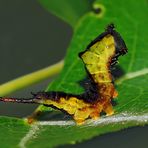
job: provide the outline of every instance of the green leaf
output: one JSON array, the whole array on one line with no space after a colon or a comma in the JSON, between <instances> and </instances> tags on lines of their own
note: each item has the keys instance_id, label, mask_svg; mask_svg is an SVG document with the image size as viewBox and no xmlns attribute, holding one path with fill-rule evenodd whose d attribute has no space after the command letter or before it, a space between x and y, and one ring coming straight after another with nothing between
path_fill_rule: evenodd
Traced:
<instances>
[{"instance_id":1,"label":"green leaf","mask_svg":"<svg viewBox=\"0 0 148 148\"><path fill-rule=\"evenodd\" d=\"M148 93L147 89L148 73L147 64L148 66L148 50L146 50L148 47L148 30L146 29L148 22L147 18L148 12L147 5L148 5L146 0L137 1L133 0L126 0L122 1L116 0L110 0L108 1L100 1L94 4L95 7L101 7L102 13L97 15L92 12L84 16L79 22L76 27L74 35L66 56L64 68L60 75L47 89L48 91L52 90L63 91L69 93L74 93L76 94L81 93L85 90L77 83L81 80L84 79L86 75L83 63L78 57L78 53L86 48L87 44L102 32L103 32L106 25L112 22L116 25L117 30L124 38L129 50L128 55L120 58L120 67L124 70L125 74L122 78L118 79L116 83L119 94L117 101L117 105L114 107L115 111L115 115L108 117L102 117L96 121L88 120L87 123L82 126L76 126L73 121L62 121L55 119L48 121L37 122L37 124L30 127L30 128L19 120L0 117L0 130L5 132L1 132L2 141L3 147L12 147L12 145L24 147L49 147L47 148L69 143L74 144L74 143L89 139L95 136L111 132L118 131L122 129L134 126L139 126L148 124ZM10 138L10 145L7 141L6 135ZM14 134L11 136L9 131ZM8 129L4 131L4 127ZM141 11L136 11L140 9Z\"/></svg>"},{"instance_id":2,"label":"green leaf","mask_svg":"<svg viewBox=\"0 0 148 148\"><path fill-rule=\"evenodd\" d=\"M15 118L1 117L0 118L0 143L1 147L9 148L13 147L17 147L21 140L28 131L29 131L30 128L31 127L26 124L25 124L23 120Z\"/></svg>"},{"instance_id":3,"label":"green leaf","mask_svg":"<svg viewBox=\"0 0 148 148\"><path fill-rule=\"evenodd\" d=\"M117 100L117 105L114 107L115 111L115 118L107 117L105 118L106 124L99 125L90 129L86 126L83 132L79 131L81 135L76 134L76 129L68 134L75 135L70 140L66 140L66 142L60 142L65 143L72 141L80 141L83 139L87 139L96 135L99 135L103 133L111 132L132 126L143 125L148 123L148 98L147 100L148 91L147 93L148 67L147 69L148 61L146 60L148 57L148 51L144 49L148 47L147 39L148 40L147 34L148 30L145 29L148 22L148 20L145 19L148 14L147 4L144 0L136 3L132 0L120 1L115 0L113 1L103 1L98 4L97 2L93 5L102 8L102 14L94 15L96 14L90 13L83 17L76 30L70 47L68 51L67 56L65 60L65 65L63 70L59 78L50 85L47 89L48 91L52 90L63 91L69 93L79 94L84 91L82 87L77 83L84 78L86 74L83 63L78 57L78 53L86 48L87 44L102 32L103 32L106 25L112 22L116 25L117 31L121 33L126 43L129 50L127 55L123 57L120 57L120 65L125 73L123 77L117 81L117 89L119 93L119 96ZM139 12L135 11L140 7L143 11ZM114 125L111 125L113 121ZM65 129L64 133L67 131ZM100 119L100 121L104 119Z\"/></svg>"},{"instance_id":4,"label":"green leaf","mask_svg":"<svg viewBox=\"0 0 148 148\"><path fill-rule=\"evenodd\" d=\"M39 1L43 6L46 9L50 12L62 19L68 23L74 28L77 22L80 18L83 15L87 12L91 10L91 2L92 0L91 1L89 0L60 0L61 1L57 0L39 0Z\"/></svg>"}]
</instances>

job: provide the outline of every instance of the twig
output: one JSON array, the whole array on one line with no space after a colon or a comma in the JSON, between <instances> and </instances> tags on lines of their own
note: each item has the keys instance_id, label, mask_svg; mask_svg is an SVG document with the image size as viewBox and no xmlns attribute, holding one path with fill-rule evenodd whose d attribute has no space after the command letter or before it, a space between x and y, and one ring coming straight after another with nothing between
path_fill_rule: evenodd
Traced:
<instances>
[{"instance_id":1,"label":"twig","mask_svg":"<svg viewBox=\"0 0 148 148\"><path fill-rule=\"evenodd\" d=\"M31 85L37 83L54 75L59 73L63 67L64 63L63 59L62 61L59 62L55 64L40 70L34 72L20 77L5 83L1 85L0 86L0 96L4 96L21 89Z\"/></svg>"}]
</instances>

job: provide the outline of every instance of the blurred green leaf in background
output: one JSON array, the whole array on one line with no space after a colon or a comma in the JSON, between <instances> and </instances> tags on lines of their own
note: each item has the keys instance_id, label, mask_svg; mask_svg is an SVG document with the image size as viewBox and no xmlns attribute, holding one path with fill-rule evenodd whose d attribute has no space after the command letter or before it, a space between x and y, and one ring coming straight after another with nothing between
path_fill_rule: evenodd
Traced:
<instances>
[{"instance_id":1,"label":"blurred green leaf in background","mask_svg":"<svg viewBox=\"0 0 148 148\"><path fill-rule=\"evenodd\" d=\"M57 0L40 0L38 1L42 4L45 9L62 19L72 26L74 28L76 25L81 16L82 16L86 13L90 11L92 9L91 4L94 0L64 0L61 1Z\"/></svg>"}]
</instances>

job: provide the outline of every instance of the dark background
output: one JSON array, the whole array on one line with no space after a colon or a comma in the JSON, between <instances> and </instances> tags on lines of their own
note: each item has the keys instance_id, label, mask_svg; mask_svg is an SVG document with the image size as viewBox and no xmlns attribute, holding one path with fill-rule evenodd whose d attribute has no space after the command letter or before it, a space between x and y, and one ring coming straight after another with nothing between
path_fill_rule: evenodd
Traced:
<instances>
[{"instance_id":1,"label":"dark background","mask_svg":"<svg viewBox=\"0 0 148 148\"><path fill-rule=\"evenodd\" d=\"M38 2L33 0L4 0L0 2L0 62L0 69L1 67L0 76L0 82L1 84L8 81L18 77L32 72L48 66L62 59L64 56L72 35L72 31L70 27L59 19L54 16L50 14L42 8ZM36 105L13 104L9 103L5 104L6 103L0 103L0 114L3 115L15 116L17 117L26 116L33 111L32 107ZM47 86L50 80L47 80L41 83L24 89L10 95L16 97L30 97L30 92L37 92L45 89Z\"/></svg>"},{"instance_id":2,"label":"dark background","mask_svg":"<svg viewBox=\"0 0 148 148\"><path fill-rule=\"evenodd\" d=\"M70 26L43 9L37 1L31 0L0 0L0 64L0 82L1 84L8 81L23 75L45 67L57 62L65 56L65 53L69 43L72 36L72 30ZM137 127L139 128L134 128L115 133L113 133L101 136L80 144L71 146L63 146L66 147L74 147L78 148L83 147L87 147L114 148L118 147L123 148L148 148L148 127ZM30 114L36 107L36 105L31 105L4 103L0 103L0 115L6 116L19 117L24 117ZM30 97L30 92L37 92L45 89L51 80L49 79L39 84L28 87L15 93L11 94L11 96L16 97Z\"/></svg>"}]
</instances>

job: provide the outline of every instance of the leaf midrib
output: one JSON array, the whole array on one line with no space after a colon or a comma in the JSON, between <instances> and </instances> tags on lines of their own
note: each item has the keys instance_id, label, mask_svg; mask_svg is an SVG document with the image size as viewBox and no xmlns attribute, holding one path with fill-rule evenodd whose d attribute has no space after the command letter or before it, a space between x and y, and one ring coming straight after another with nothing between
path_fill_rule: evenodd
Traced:
<instances>
[{"instance_id":1,"label":"leaf midrib","mask_svg":"<svg viewBox=\"0 0 148 148\"><path fill-rule=\"evenodd\" d=\"M132 114L121 112L123 113L113 115L113 116L102 118L95 121L90 119L85 122L87 123L83 125L84 127L87 126L96 126L103 125L103 123L107 125L113 123L128 122L133 121L137 121L137 124L148 124L148 113L143 114L143 115ZM19 144L21 147L26 145L33 137L35 134L41 132L38 130L38 126L43 126L41 127L48 126L75 126L75 122L73 121L40 121L42 122L37 122L36 124L32 126L28 133L22 138ZM132 75L132 74L135 76L130 78L131 79L144 75L148 74L148 70L147 68L144 74L143 71L143 70L138 71L126 74L126 77L119 84L119 85L122 84L123 81L129 80L128 76L129 74ZM134 75L134 74L138 72L140 73L138 75ZM141 75L140 74L141 71Z\"/></svg>"}]
</instances>

